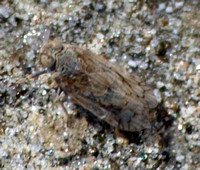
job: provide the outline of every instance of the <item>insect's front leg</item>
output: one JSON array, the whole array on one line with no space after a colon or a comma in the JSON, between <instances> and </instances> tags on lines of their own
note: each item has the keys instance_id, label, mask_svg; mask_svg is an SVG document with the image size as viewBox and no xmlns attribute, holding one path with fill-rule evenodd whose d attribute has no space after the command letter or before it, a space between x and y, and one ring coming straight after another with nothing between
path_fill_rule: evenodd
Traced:
<instances>
[{"instance_id":1,"label":"insect's front leg","mask_svg":"<svg viewBox=\"0 0 200 170\"><path fill-rule=\"evenodd\" d=\"M59 88L57 92L57 96L56 97L55 102L59 102L59 103L64 111L65 111L66 114L68 114L68 112L65 106L64 107L64 102L67 101L67 97L63 92L61 88ZM52 77L56 82L59 86L58 82L59 80L58 76L59 78L59 73L55 72L54 72L52 76Z\"/></svg>"},{"instance_id":2,"label":"insect's front leg","mask_svg":"<svg viewBox=\"0 0 200 170\"><path fill-rule=\"evenodd\" d=\"M73 122L75 121L73 121L75 117L74 118L74 113L76 114L75 108L76 109L75 105L73 105L72 101L71 103L71 98L65 95L67 94L63 93L62 89L58 89L58 94L56 98L56 101L59 102L59 103L61 106L63 110L67 115L67 122L66 122L68 127L71 128L73 126Z\"/></svg>"},{"instance_id":3,"label":"insect's front leg","mask_svg":"<svg viewBox=\"0 0 200 170\"><path fill-rule=\"evenodd\" d=\"M55 99L55 102L65 103L63 102L67 101L67 97L66 96L62 91L60 88L57 90L57 95Z\"/></svg>"},{"instance_id":4,"label":"insect's front leg","mask_svg":"<svg viewBox=\"0 0 200 170\"><path fill-rule=\"evenodd\" d=\"M56 98L56 101L59 102L59 103L64 111L67 115L68 119L67 117L67 124L69 128L72 127L74 120L73 122L74 118L74 110L76 109L74 105L72 104L70 96L69 95L68 97L69 93L67 93L68 89L67 85L61 80L61 77L59 73L58 72L54 72L52 75L52 77L58 85L60 88L58 90L58 94ZM65 105L65 102L67 102L67 105Z\"/></svg>"}]
</instances>

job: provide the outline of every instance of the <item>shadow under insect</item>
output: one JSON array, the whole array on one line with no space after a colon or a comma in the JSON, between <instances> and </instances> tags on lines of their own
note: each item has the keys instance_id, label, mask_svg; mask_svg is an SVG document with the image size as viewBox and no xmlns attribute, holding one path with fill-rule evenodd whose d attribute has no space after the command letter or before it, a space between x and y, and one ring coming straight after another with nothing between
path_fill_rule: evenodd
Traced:
<instances>
[{"instance_id":1,"label":"shadow under insect","mask_svg":"<svg viewBox=\"0 0 200 170\"><path fill-rule=\"evenodd\" d=\"M35 74L35 76L46 73L51 73L52 77L56 82L60 88L65 94L70 96L73 103L77 105L79 115L75 115L78 117L83 115L87 117L88 121L96 124L97 122L102 125L102 133L108 128L113 127L119 130L120 134L129 139L129 143L133 143L140 144L148 138L148 136L154 136L159 138L163 145L167 147L170 139L170 135L166 133L171 124L172 120L163 106L158 104L151 88L147 85L136 75L128 73L127 70L120 66L109 62L107 59L100 55L97 55L90 51L84 48L68 44L65 44L57 40L52 40L43 45L40 51L40 63L47 70Z\"/></svg>"},{"instance_id":2,"label":"shadow under insect","mask_svg":"<svg viewBox=\"0 0 200 170\"><path fill-rule=\"evenodd\" d=\"M157 101L153 93L153 90L140 79L137 75L128 73L127 70L120 66L110 62L104 57L100 55L97 55L87 49L81 47L63 43L58 40L51 40L43 45L40 51L40 63L46 70L34 75L38 76L47 72L51 73L53 78L61 89L66 95L69 95L74 103L82 107L90 112L101 120L118 129L129 132L138 132L153 128L152 127L152 122L157 122L159 115L155 110L158 105Z\"/></svg>"},{"instance_id":3,"label":"shadow under insect","mask_svg":"<svg viewBox=\"0 0 200 170\"><path fill-rule=\"evenodd\" d=\"M128 73L124 68L110 62L101 55L97 55L86 49L57 41L50 41L43 46L40 51L40 61L43 67L47 67L48 72L51 72L54 79L65 94L71 96L73 102L81 106L91 112L98 118L119 129L132 132L135 131L140 131L147 128L150 128L150 123L154 116L149 111L157 106L157 102L151 88L144 83L138 76Z\"/></svg>"}]
</instances>

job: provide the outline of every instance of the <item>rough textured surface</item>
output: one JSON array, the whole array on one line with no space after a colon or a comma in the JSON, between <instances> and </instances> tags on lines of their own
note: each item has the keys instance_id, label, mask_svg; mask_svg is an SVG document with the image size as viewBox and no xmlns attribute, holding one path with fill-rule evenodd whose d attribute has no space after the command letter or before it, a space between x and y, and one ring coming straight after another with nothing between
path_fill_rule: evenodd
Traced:
<instances>
[{"instance_id":1,"label":"rough textured surface","mask_svg":"<svg viewBox=\"0 0 200 170\"><path fill-rule=\"evenodd\" d=\"M173 169L195 169L200 166L200 125L200 87L200 43L199 35L200 23L198 17L200 13L198 9L200 2L195 0L185 2L180 0L145 1L128 0L120 1L108 0L102 1L94 0L78 1L62 0L58 1L38 0L9 1L3 0L0 4L0 168L5 169L48 169L52 167L59 169L91 168L104 169L148 168ZM174 118L173 124L165 130L163 136L155 134L139 138L133 133L128 142L122 134L114 133L114 129L92 117L84 110L75 106L68 99L64 105L69 114L65 113L59 103L55 100L58 93L57 88L50 75L44 75L34 80L26 77L41 69L38 62L38 53L41 45L48 40L49 36L59 38L68 43L87 47L97 54L106 54L111 62L119 63L131 72L135 72L139 75L148 83L154 86L154 91L159 103L163 104L165 111Z\"/></svg>"}]
</instances>

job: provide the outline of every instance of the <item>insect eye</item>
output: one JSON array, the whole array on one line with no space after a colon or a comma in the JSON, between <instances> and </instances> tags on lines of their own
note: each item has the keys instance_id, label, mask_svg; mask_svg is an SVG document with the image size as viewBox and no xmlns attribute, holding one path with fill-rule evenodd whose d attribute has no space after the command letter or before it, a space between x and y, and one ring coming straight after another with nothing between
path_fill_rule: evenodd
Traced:
<instances>
[{"instance_id":1,"label":"insect eye","mask_svg":"<svg viewBox=\"0 0 200 170\"><path fill-rule=\"evenodd\" d=\"M42 65L42 66L48 68L46 67L50 67L54 64L54 60L55 61L53 57L49 55L41 55L40 60L40 61Z\"/></svg>"}]
</instances>

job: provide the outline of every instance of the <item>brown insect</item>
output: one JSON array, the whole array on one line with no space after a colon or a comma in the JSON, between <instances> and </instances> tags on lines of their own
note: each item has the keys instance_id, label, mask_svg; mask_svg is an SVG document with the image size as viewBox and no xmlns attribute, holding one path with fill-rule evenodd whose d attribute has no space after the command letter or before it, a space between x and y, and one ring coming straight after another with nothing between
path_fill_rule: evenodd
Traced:
<instances>
[{"instance_id":1,"label":"brown insect","mask_svg":"<svg viewBox=\"0 0 200 170\"><path fill-rule=\"evenodd\" d=\"M86 109L102 120L119 129L127 131L138 131L152 127L150 122L154 121L155 117L151 110L157 106L157 102L151 88L146 85L138 76L129 73L123 68L115 64L111 63L101 55L97 55L86 49L76 46L65 44L57 40L51 40L42 46L40 53L40 62L43 67L47 68L47 71L42 72L52 72L53 77L65 94L71 96L72 101Z\"/></svg>"}]
</instances>

